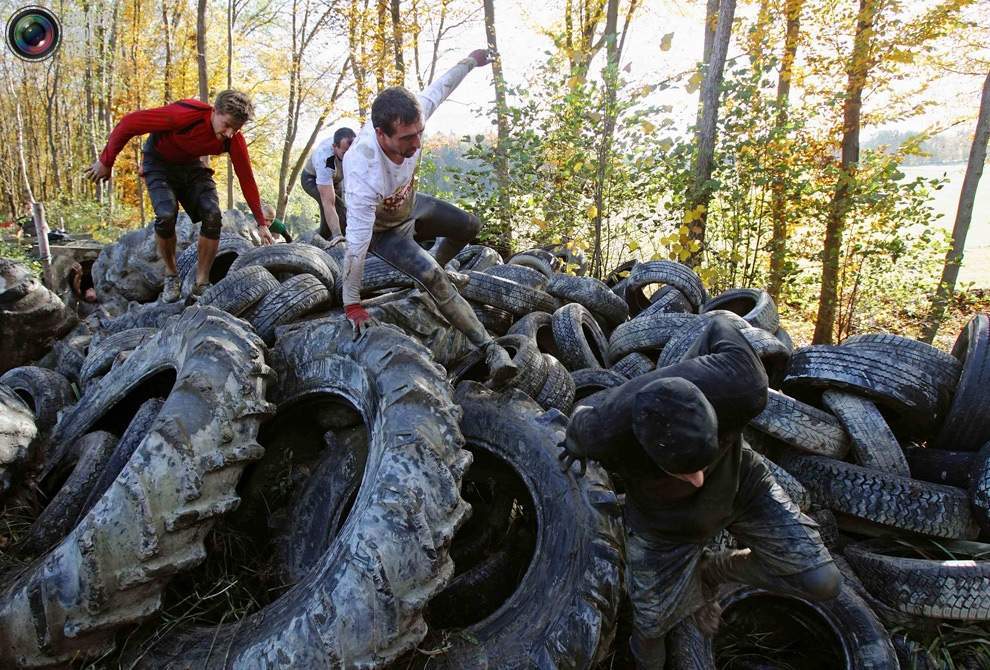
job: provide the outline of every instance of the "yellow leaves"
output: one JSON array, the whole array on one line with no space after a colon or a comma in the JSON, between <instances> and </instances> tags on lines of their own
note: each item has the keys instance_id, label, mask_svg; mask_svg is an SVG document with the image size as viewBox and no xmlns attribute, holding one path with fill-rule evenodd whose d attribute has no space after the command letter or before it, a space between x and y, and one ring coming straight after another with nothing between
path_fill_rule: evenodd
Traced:
<instances>
[{"instance_id":1,"label":"yellow leaves","mask_svg":"<svg viewBox=\"0 0 990 670\"><path fill-rule=\"evenodd\" d=\"M640 125L644 133L649 134L656 130L656 126L648 120L643 120Z\"/></svg>"},{"instance_id":2,"label":"yellow leaves","mask_svg":"<svg viewBox=\"0 0 990 670\"><path fill-rule=\"evenodd\" d=\"M579 77L575 76L570 76L567 81L567 85L570 91L574 91L580 87L581 81Z\"/></svg>"},{"instance_id":3,"label":"yellow leaves","mask_svg":"<svg viewBox=\"0 0 990 670\"><path fill-rule=\"evenodd\" d=\"M548 225L546 221L538 217L534 216L530 219L533 226L534 226L539 230L543 230Z\"/></svg>"},{"instance_id":4,"label":"yellow leaves","mask_svg":"<svg viewBox=\"0 0 990 670\"><path fill-rule=\"evenodd\" d=\"M702 82L703 77L702 73L699 71L694 73L688 81L686 85L686 90L688 93L692 93L698 90Z\"/></svg>"},{"instance_id":5,"label":"yellow leaves","mask_svg":"<svg viewBox=\"0 0 990 670\"><path fill-rule=\"evenodd\" d=\"M629 252L633 253L640 250L640 245L637 241L633 240L628 243L628 248Z\"/></svg>"},{"instance_id":6,"label":"yellow leaves","mask_svg":"<svg viewBox=\"0 0 990 670\"><path fill-rule=\"evenodd\" d=\"M677 253L677 260L681 262L685 262L690 258L691 254L687 249L682 247Z\"/></svg>"},{"instance_id":7,"label":"yellow leaves","mask_svg":"<svg viewBox=\"0 0 990 670\"><path fill-rule=\"evenodd\" d=\"M672 45L672 41L674 34L673 32L664 35L661 40L660 47L661 51L669 51Z\"/></svg>"},{"instance_id":8,"label":"yellow leaves","mask_svg":"<svg viewBox=\"0 0 990 670\"><path fill-rule=\"evenodd\" d=\"M593 203L587 207L586 214L589 219L595 219L598 215L598 207Z\"/></svg>"},{"instance_id":9,"label":"yellow leaves","mask_svg":"<svg viewBox=\"0 0 990 670\"><path fill-rule=\"evenodd\" d=\"M914 52L909 51L894 49L887 56L887 60L889 60L897 63L910 64L914 61Z\"/></svg>"},{"instance_id":10,"label":"yellow leaves","mask_svg":"<svg viewBox=\"0 0 990 670\"><path fill-rule=\"evenodd\" d=\"M699 219L705 213L706 209L705 205L699 204L694 208L685 212L684 219L684 223L688 224Z\"/></svg>"}]
</instances>

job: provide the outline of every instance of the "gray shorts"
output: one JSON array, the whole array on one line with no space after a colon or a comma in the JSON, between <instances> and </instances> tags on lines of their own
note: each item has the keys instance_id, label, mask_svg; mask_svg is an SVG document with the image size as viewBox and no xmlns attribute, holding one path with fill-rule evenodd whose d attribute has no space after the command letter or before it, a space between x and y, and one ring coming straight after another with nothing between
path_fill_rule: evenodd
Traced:
<instances>
[{"instance_id":1,"label":"gray shorts","mask_svg":"<svg viewBox=\"0 0 990 670\"><path fill-rule=\"evenodd\" d=\"M643 638L661 638L680 621L700 608L705 603L699 566L707 545L671 542L655 534L627 528L626 551L626 586L633 609L634 634ZM764 468L756 468L741 484L736 500L736 510L727 528L739 544L749 549L769 577L791 576L820 567L832 561L832 557L822 543L817 523L804 514Z\"/></svg>"}]
</instances>

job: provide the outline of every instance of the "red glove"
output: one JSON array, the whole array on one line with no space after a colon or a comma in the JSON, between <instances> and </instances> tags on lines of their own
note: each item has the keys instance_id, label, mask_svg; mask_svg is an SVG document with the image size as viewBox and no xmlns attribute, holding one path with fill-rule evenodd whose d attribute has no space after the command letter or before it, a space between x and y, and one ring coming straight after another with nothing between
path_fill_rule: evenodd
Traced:
<instances>
[{"instance_id":1,"label":"red glove","mask_svg":"<svg viewBox=\"0 0 990 670\"><path fill-rule=\"evenodd\" d=\"M354 330L354 339L357 339L363 332L372 327L380 325L363 307L360 303L350 304L345 306L345 316L352 325Z\"/></svg>"}]
</instances>

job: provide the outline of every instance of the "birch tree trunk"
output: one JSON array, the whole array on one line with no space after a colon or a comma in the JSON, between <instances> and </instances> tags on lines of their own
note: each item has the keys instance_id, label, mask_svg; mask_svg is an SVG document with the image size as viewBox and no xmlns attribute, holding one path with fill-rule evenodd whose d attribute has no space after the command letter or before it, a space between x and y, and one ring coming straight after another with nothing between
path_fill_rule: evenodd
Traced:
<instances>
[{"instance_id":1,"label":"birch tree trunk","mask_svg":"<svg viewBox=\"0 0 990 670\"><path fill-rule=\"evenodd\" d=\"M501 57L498 52L494 7L494 0L484 0L485 25L488 49L494 56L492 66L495 94L497 134L495 153L495 171L499 208L494 247L501 254L507 257L511 252L511 231L510 224L512 216L509 194L509 167L507 149L509 126L506 98L506 88L502 66Z\"/></svg>"},{"instance_id":2,"label":"birch tree trunk","mask_svg":"<svg viewBox=\"0 0 990 670\"><path fill-rule=\"evenodd\" d=\"M953 294L964 255L965 244L972 217L977 189L981 179L987 155L988 138L990 140L990 73L988 73L983 86L980 105L974 137L971 146L966 170L960 194L952 235L952 245L947 252L940 282L933 300L926 324L922 327L921 340L931 343L941 324L947 305Z\"/></svg>"},{"instance_id":3,"label":"birch tree trunk","mask_svg":"<svg viewBox=\"0 0 990 670\"><path fill-rule=\"evenodd\" d=\"M848 78L844 104L842 148L837 182L829 207L822 258L823 264L821 288L813 344L829 344L833 342L835 319L838 308L838 280L843 235L846 215L851 207L859 155L860 120L863 88L872 65L871 53L874 40L873 28L878 10L882 0L860 0L853 50L847 72Z\"/></svg>"}]
</instances>

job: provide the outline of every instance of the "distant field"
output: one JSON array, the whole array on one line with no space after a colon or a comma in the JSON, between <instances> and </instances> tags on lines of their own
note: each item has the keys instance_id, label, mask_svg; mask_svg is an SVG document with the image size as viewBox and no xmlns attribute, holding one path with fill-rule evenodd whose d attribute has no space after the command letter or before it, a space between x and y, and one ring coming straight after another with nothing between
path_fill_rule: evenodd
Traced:
<instances>
[{"instance_id":1,"label":"distant field","mask_svg":"<svg viewBox=\"0 0 990 670\"><path fill-rule=\"evenodd\" d=\"M967 238L964 261L960 273L959 282L973 282L976 288L990 288L990 175L985 172L981 181L977 194L973 217ZM952 228L965 169L965 163L958 164L915 166L902 168L908 180L918 177L933 178L946 175L950 181L934 195L933 207L940 215L939 223L949 230Z\"/></svg>"}]
</instances>

